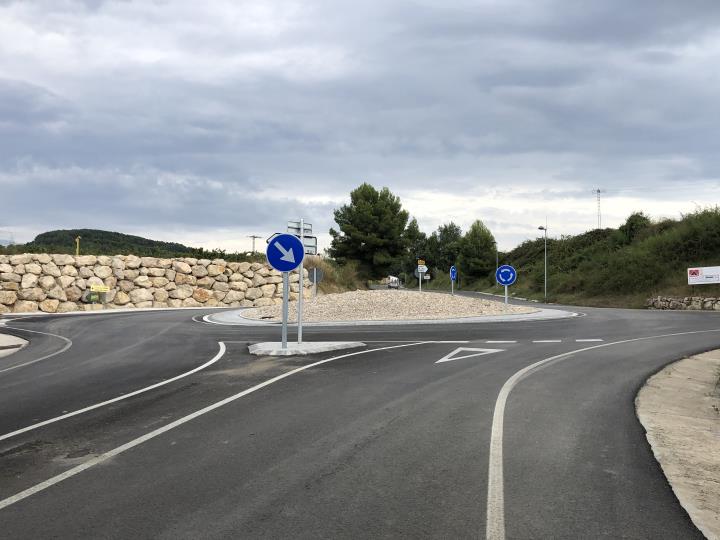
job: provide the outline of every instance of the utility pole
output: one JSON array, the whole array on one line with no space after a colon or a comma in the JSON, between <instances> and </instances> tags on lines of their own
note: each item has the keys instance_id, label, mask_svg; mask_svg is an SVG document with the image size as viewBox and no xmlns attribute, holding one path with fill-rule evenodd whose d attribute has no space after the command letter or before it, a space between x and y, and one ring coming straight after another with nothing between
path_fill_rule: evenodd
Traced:
<instances>
[{"instance_id":1,"label":"utility pole","mask_svg":"<svg viewBox=\"0 0 720 540\"><path fill-rule=\"evenodd\" d=\"M598 215L597 217L598 221L598 225L597 228L601 230L601 196L602 190L598 188L598 189L593 190L593 193L596 194L597 200L597 211Z\"/></svg>"},{"instance_id":2,"label":"utility pole","mask_svg":"<svg viewBox=\"0 0 720 540\"><path fill-rule=\"evenodd\" d=\"M75 239L76 245L76 256L79 256L80 254L80 244L81 236L77 236Z\"/></svg>"},{"instance_id":3,"label":"utility pole","mask_svg":"<svg viewBox=\"0 0 720 540\"><path fill-rule=\"evenodd\" d=\"M248 235L249 238L252 238L252 252L255 253L255 240L261 238L261 236L255 235Z\"/></svg>"}]
</instances>

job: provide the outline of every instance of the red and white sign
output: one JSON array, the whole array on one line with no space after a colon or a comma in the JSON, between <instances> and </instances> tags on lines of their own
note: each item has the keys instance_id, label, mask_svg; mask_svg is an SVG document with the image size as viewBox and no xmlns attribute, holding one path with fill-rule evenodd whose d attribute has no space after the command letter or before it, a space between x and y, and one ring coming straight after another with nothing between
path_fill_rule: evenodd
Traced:
<instances>
[{"instance_id":1,"label":"red and white sign","mask_svg":"<svg viewBox=\"0 0 720 540\"><path fill-rule=\"evenodd\" d=\"M720 267L698 267L694 268L688 268L688 285L715 284L720 283Z\"/></svg>"}]
</instances>

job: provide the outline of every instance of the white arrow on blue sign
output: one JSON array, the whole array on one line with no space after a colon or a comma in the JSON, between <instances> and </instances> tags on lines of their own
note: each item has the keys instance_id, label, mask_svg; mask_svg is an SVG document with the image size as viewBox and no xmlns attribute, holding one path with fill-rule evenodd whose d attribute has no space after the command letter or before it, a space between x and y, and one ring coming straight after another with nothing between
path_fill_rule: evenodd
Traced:
<instances>
[{"instance_id":1,"label":"white arrow on blue sign","mask_svg":"<svg viewBox=\"0 0 720 540\"><path fill-rule=\"evenodd\" d=\"M289 272L298 267L303 260L304 256L304 248L301 242L296 236L289 234L279 234L270 240L267 247L266 252L268 263L275 269L281 272Z\"/></svg>"},{"instance_id":2,"label":"white arrow on blue sign","mask_svg":"<svg viewBox=\"0 0 720 540\"><path fill-rule=\"evenodd\" d=\"M514 284L517 278L517 272L512 266L508 265L503 265L496 269L496 279L497 283L501 285L508 286Z\"/></svg>"},{"instance_id":3,"label":"white arrow on blue sign","mask_svg":"<svg viewBox=\"0 0 720 540\"><path fill-rule=\"evenodd\" d=\"M451 266L450 271L450 277L451 281L457 281L457 270L455 266Z\"/></svg>"}]
</instances>

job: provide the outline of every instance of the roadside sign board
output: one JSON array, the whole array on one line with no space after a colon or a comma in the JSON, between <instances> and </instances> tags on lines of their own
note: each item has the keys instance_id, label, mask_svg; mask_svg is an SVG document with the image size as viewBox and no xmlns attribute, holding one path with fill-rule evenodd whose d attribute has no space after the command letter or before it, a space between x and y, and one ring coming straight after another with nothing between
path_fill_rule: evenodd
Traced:
<instances>
[{"instance_id":1,"label":"roadside sign board","mask_svg":"<svg viewBox=\"0 0 720 540\"><path fill-rule=\"evenodd\" d=\"M308 276L311 283L316 284L322 281L324 277L324 273L322 269L318 268L308 268Z\"/></svg>"},{"instance_id":2,"label":"roadside sign board","mask_svg":"<svg viewBox=\"0 0 720 540\"><path fill-rule=\"evenodd\" d=\"M303 236L303 243L305 247L305 254L310 255L317 255L318 251L317 244L317 237L313 236ZM268 244L283 233L275 233L265 240ZM288 233L299 238L300 236L298 232L298 234Z\"/></svg>"},{"instance_id":3,"label":"roadside sign board","mask_svg":"<svg viewBox=\"0 0 720 540\"><path fill-rule=\"evenodd\" d=\"M90 288L91 292L106 293L110 290L109 286L104 285L92 284Z\"/></svg>"},{"instance_id":4,"label":"roadside sign board","mask_svg":"<svg viewBox=\"0 0 720 540\"><path fill-rule=\"evenodd\" d=\"M452 282L457 281L457 270L455 266L451 266L450 271L450 278Z\"/></svg>"},{"instance_id":5,"label":"roadside sign board","mask_svg":"<svg viewBox=\"0 0 720 540\"><path fill-rule=\"evenodd\" d=\"M419 265L418 265L417 269L419 273L425 273L428 271L428 267L423 264Z\"/></svg>"},{"instance_id":6,"label":"roadside sign board","mask_svg":"<svg viewBox=\"0 0 720 540\"><path fill-rule=\"evenodd\" d=\"M720 267L697 267L693 268L688 268L687 272L688 280L688 285L716 284L720 283Z\"/></svg>"},{"instance_id":7,"label":"roadside sign board","mask_svg":"<svg viewBox=\"0 0 720 540\"><path fill-rule=\"evenodd\" d=\"M517 272L512 266L508 265L503 265L496 269L496 280L498 284L505 286L509 286L515 283L517 276Z\"/></svg>"},{"instance_id":8,"label":"roadside sign board","mask_svg":"<svg viewBox=\"0 0 720 540\"><path fill-rule=\"evenodd\" d=\"M425 260L423 259L418 259L417 262L418 266L422 266L425 265Z\"/></svg>"},{"instance_id":9,"label":"roadside sign board","mask_svg":"<svg viewBox=\"0 0 720 540\"><path fill-rule=\"evenodd\" d=\"M287 221L287 232L295 235L300 236L301 225L300 221ZM312 224L304 222L302 226L304 232L304 236L312 236Z\"/></svg>"},{"instance_id":10,"label":"roadside sign board","mask_svg":"<svg viewBox=\"0 0 720 540\"><path fill-rule=\"evenodd\" d=\"M281 272L290 272L299 266L303 260L304 256L304 248L299 238L294 235L288 234L279 234L269 238L266 254L268 262L273 268Z\"/></svg>"}]
</instances>

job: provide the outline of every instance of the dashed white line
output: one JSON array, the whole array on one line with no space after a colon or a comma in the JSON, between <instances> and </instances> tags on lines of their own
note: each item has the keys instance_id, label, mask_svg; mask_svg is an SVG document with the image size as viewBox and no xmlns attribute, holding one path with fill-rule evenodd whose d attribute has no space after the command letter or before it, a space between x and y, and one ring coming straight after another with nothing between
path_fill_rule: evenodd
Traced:
<instances>
[{"instance_id":1,"label":"dashed white line","mask_svg":"<svg viewBox=\"0 0 720 540\"><path fill-rule=\"evenodd\" d=\"M557 340L533 340L532 343L560 343L563 341L559 339L555 339Z\"/></svg>"},{"instance_id":2,"label":"dashed white line","mask_svg":"<svg viewBox=\"0 0 720 540\"><path fill-rule=\"evenodd\" d=\"M504 344L517 343L517 340L488 340L484 343L493 344Z\"/></svg>"},{"instance_id":3,"label":"dashed white line","mask_svg":"<svg viewBox=\"0 0 720 540\"><path fill-rule=\"evenodd\" d=\"M226 348L224 342L218 342L220 348L218 353L209 361L191 370L169 379L164 380L157 383L111 399L43 421L0 436L0 441L5 440L20 434L75 416L97 409L102 407L152 390L179 380L195 373L215 363L225 354Z\"/></svg>"},{"instance_id":4,"label":"dashed white line","mask_svg":"<svg viewBox=\"0 0 720 540\"><path fill-rule=\"evenodd\" d=\"M31 496L80 473L113 457L142 444L171 430L243 397L281 380L303 371L335 360L378 351L425 344L434 342L415 342L411 343L371 349L349 353L308 364L272 378L236 394L194 412L109 451L87 461L67 471L0 501L0 510Z\"/></svg>"},{"instance_id":5,"label":"dashed white line","mask_svg":"<svg viewBox=\"0 0 720 540\"><path fill-rule=\"evenodd\" d=\"M576 339L575 341L579 343L588 342L601 342L605 341L602 339L595 338L591 339Z\"/></svg>"}]
</instances>

